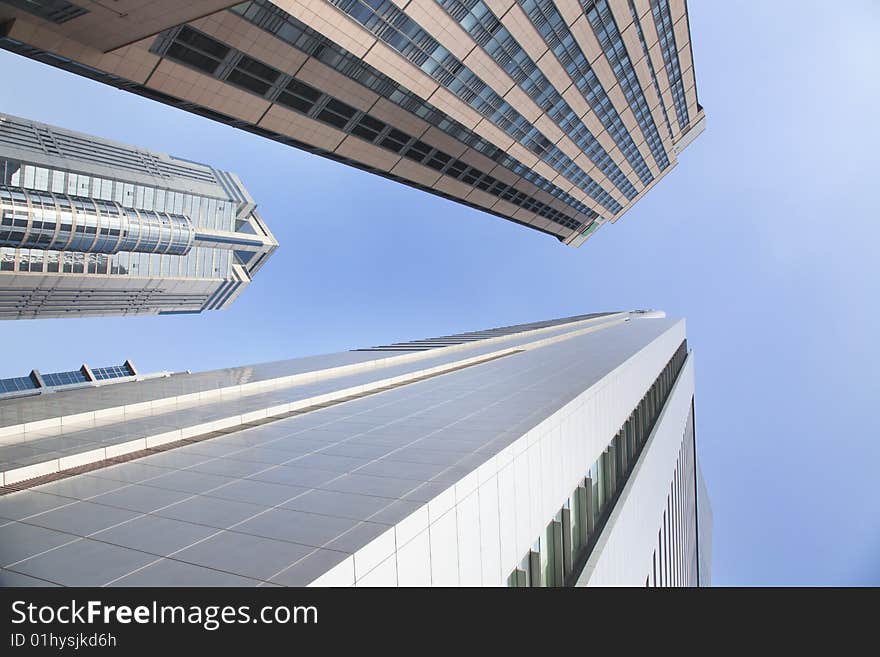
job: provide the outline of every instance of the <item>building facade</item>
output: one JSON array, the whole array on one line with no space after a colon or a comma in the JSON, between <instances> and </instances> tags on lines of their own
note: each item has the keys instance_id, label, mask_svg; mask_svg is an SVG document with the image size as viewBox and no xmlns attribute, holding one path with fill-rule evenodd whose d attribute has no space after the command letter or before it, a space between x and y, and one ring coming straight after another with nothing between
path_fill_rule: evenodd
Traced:
<instances>
[{"instance_id":1,"label":"building facade","mask_svg":"<svg viewBox=\"0 0 880 657\"><path fill-rule=\"evenodd\" d=\"M200 164L0 113L0 319L186 313L227 307L239 295L278 245L255 209L256 205L236 175Z\"/></svg>"},{"instance_id":2,"label":"building facade","mask_svg":"<svg viewBox=\"0 0 880 657\"><path fill-rule=\"evenodd\" d=\"M682 320L667 319L663 313L635 311L587 315L375 347L322 356L68 390L0 402L0 519L0 585L126 585L549 586L693 586L709 584L711 516L698 463L693 416L694 367Z\"/></svg>"},{"instance_id":3,"label":"building facade","mask_svg":"<svg viewBox=\"0 0 880 657\"><path fill-rule=\"evenodd\" d=\"M677 164L677 156L705 128L705 116L697 98L686 0L262 0L233 4L225 0L102 3L85 0L0 1L0 47L389 178L550 234L569 245L579 246L601 225L619 218Z\"/></svg>"}]
</instances>

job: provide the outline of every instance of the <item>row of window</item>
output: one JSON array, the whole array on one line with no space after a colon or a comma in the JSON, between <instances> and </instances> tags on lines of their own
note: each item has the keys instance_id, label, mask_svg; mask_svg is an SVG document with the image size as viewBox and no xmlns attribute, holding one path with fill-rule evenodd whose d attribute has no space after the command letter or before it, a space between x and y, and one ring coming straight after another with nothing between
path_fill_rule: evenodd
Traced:
<instances>
[{"instance_id":1,"label":"row of window","mask_svg":"<svg viewBox=\"0 0 880 657\"><path fill-rule=\"evenodd\" d=\"M637 195L636 189L591 132L552 84L495 15L482 0L436 0L474 39L541 109L545 111L576 144L606 175L630 201ZM650 183L651 175L641 155L616 113L617 125L612 123L610 133L640 177L644 172L649 180L641 179L646 184Z\"/></svg>"},{"instance_id":2,"label":"row of window","mask_svg":"<svg viewBox=\"0 0 880 657\"><path fill-rule=\"evenodd\" d=\"M116 254L88 253L39 249L0 247L0 271L111 275L126 275L135 277L203 279L226 280L231 274L233 255L231 251L200 247L193 248L187 256L180 256L122 252Z\"/></svg>"},{"instance_id":3,"label":"row of window","mask_svg":"<svg viewBox=\"0 0 880 657\"><path fill-rule=\"evenodd\" d=\"M88 379L82 370L64 372L43 374L42 377L47 386L52 387L68 385L79 383L87 383Z\"/></svg>"},{"instance_id":4,"label":"row of window","mask_svg":"<svg viewBox=\"0 0 880 657\"><path fill-rule=\"evenodd\" d=\"M645 186L654 180L650 170L602 85L562 17L551 0L518 0L521 7L575 84L605 128L615 141ZM575 141L581 147L583 138Z\"/></svg>"},{"instance_id":5,"label":"row of window","mask_svg":"<svg viewBox=\"0 0 880 657\"><path fill-rule=\"evenodd\" d=\"M201 182L216 184L216 179L210 167L168 158L160 158L150 152L124 145L107 142L57 129L46 125L19 120L15 117L4 115L0 136L0 140L13 147L42 152L72 160L82 160L161 178L180 177Z\"/></svg>"},{"instance_id":6,"label":"row of window","mask_svg":"<svg viewBox=\"0 0 880 657\"><path fill-rule=\"evenodd\" d=\"M234 230L235 208L231 202L216 198L142 185L70 171L39 166L13 159L0 157L0 184L79 197L87 197L113 202L125 208L162 212L175 215L185 215L198 227L208 229L230 231Z\"/></svg>"},{"instance_id":7,"label":"row of window","mask_svg":"<svg viewBox=\"0 0 880 657\"><path fill-rule=\"evenodd\" d=\"M66 290L61 288L28 290L0 288L0 318L66 317L81 315L137 314L194 313L201 312L209 294L171 294L162 289L142 290L138 291L89 289Z\"/></svg>"},{"instance_id":8,"label":"row of window","mask_svg":"<svg viewBox=\"0 0 880 657\"><path fill-rule=\"evenodd\" d=\"M234 13L333 69L428 123L453 138L471 148L568 205L578 214L593 219L599 216L583 203L510 155L408 90L378 70L266 0L258 0L237 5L229 10Z\"/></svg>"},{"instance_id":9,"label":"row of window","mask_svg":"<svg viewBox=\"0 0 880 657\"><path fill-rule=\"evenodd\" d=\"M130 377L136 373L126 364L118 366L111 366L92 369L93 379L88 376L85 366L77 370L63 372L39 374L45 387L54 387L71 385L90 382L91 380L99 381ZM40 388L39 379L33 374L29 376L0 379L0 394L30 390L36 390Z\"/></svg>"},{"instance_id":10,"label":"row of window","mask_svg":"<svg viewBox=\"0 0 880 657\"><path fill-rule=\"evenodd\" d=\"M0 186L0 245L5 246L113 254L121 251L186 255L193 244L195 232L189 219L185 216L142 210L125 209L111 202L81 197L73 197Z\"/></svg>"},{"instance_id":11,"label":"row of window","mask_svg":"<svg viewBox=\"0 0 880 657\"><path fill-rule=\"evenodd\" d=\"M19 377L3 379L0 379L0 394L12 392L20 392L20 391L36 389L37 385L32 378L28 376L29 377Z\"/></svg>"},{"instance_id":12,"label":"row of window","mask_svg":"<svg viewBox=\"0 0 880 657\"><path fill-rule=\"evenodd\" d=\"M83 15L89 13L87 9L71 3L66 0L2 0L7 4L30 13L45 20L60 24L72 19Z\"/></svg>"},{"instance_id":13,"label":"row of window","mask_svg":"<svg viewBox=\"0 0 880 657\"><path fill-rule=\"evenodd\" d=\"M241 53L188 26L184 26L171 43L165 56L189 65L195 60L184 59L197 48L202 52L222 53L230 75L237 72L237 77L225 77L226 81L264 96L271 89L275 89L275 102L349 134L353 134L380 147L393 152L532 212L571 230L577 230L582 224L561 211L426 143L297 79L283 74L279 71ZM185 43L186 51L174 47ZM214 70L220 70L219 59Z\"/></svg>"},{"instance_id":14,"label":"row of window","mask_svg":"<svg viewBox=\"0 0 880 657\"><path fill-rule=\"evenodd\" d=\"M508 586L561 586L573 583L585 564L595 543L653 428L687 357L687 344L684 340L615 437L591 467L583 480L572 493L524 558L508 577Z\"/></svg>"},{"instance_id":15,"label":"row of window","mask_svg":"<svg viewBox=\"0 0 880 657\"><path fill-rule=\"evenodd\" d=\"M672 139L673 134L667 110L665 105L662 101L662 97L655 68L651 59L641 23L633 0L628 0L629 9L635 25L642 49L644 58L647 64L654 88L657 96L660 101L659 105L662 111L670 139Z\"/></svg>"},{"instance_id":16,"label":"row of window","mask_svg":"<svg viewBox=\"0 0 880 657\"><path fill-rule=\"evenodd\" d=\"M466 103L585 192L589 196L615 215L622 210L622 206L578 165L551 142L532 124L451 53L438 43L414 21L388 0L373 0L373 6L361 0L327 0L329 1Z\"/></svg>"},{"instance_id":17,"label":"row of window","mask_svg":"<svg viewBox=\"0 0 880 657\"><path fill-rule=\"evenodd\" d=\"M115 366L92 368L92 372L96 380L107 380L117 378L121 378L133 376L134 372L125 365L120 366Z\"/></svg>"},{"instance_id":18,"label":"row of window","mask_svg":"<svg viewBox=\"0 0 880 657\"><path fill-rule=\"evenodd\" d=\"M628 54L622 37L606 0L580 0L582 6L594 33L637 120L660 169L665 169L669 163L668 158L643 92Z\"/></svg>"},{"instance_id":19,"label":"row of window","mask_svg":"<svg viewBox=\"0 0 880 657\"><path fill-rule=\"evenodd\" d=\"M679 126L683 132L689 126L689 115L683 85L682 78L668 0L651 0L651 8L659 38L667 75L670 82L670 89L673 99Z\"/></svg>"}]
</instances>

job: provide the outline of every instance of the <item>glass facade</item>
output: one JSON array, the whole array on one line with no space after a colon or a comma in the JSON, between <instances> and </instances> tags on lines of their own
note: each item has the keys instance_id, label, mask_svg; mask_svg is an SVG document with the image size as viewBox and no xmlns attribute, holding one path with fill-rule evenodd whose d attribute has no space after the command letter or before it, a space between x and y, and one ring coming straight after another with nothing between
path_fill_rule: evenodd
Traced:
<instances>
[{"instance_id":1,"label":"glass facade","mask_svg":"<svg viewBox=\"0 0 880 657\"><path fill-rule=\"evenodd\" d=\"M629 200L637 195L636 189L561 95L482 0L436 0L474 39L519 86L572 140L602 171ZM621 124L621 133L611 133L622 142L622 151L635 161L631 163L638 172L639 163L650 176L637 150Z\"/></svg>"},{"instance_id":2,"label":"glass facade","mask_svg":"<svg viewBox=\"0 0 880 657\"><path fill-rule=\"evenodd\" d=\"M106 380L118 378L123 378L133 376L134 372L130 370L127 366L123 365L121 366L111 366L107 367L93 368L92 371L96 380Z\"/></svg>"},{"instance_id":3,"label":"glass facade","mask_svg":"<svg viewBox=\"0 0 880 657\"><path fill-rule=\"evenodd\" d=\"M121 251L186 255L192 246L195 233L191 222L184 216L145 210L126 209L112 201L16 189L12 187L0 186L0 245L27 248L33 247L48 250L66 250L89 253L117 254Z\"/></svg>"},{"instance_id":4,"label":"glass facade","mask_svg":"<svg viewBox=\"0 0 880 657\"><path fill-rule=\"evenodd\" d=\"M683 341L675 353L614 438L591 466L582 481L571 494L522 563L508 578L509 586L559 586L572 584L580 573L607 520L612 508L634 467L649 437L687 357L687 342Z\"/></svg>"},{"instance_id":5,"label":"glass facade","mask_svg":"<svg viewBox=\"0 0 880 657\"><path fill-rule=\"evenodd\" d=\"M240 4L230 10L308 55L367 88L495 162L569 206L579 215L592 219L599 216L584 204L536 172L397 83L392 79L274 5L264 0ZM580 222L584 217L577 217Z\"/></svg>"},{"instance_id":6,"label":"glass facade","mask_svg":"<svg viewBox=\"0 0 880 657\"><path fill-rule=\"evenodd\" d=\"M360 0L328 0L443 86L578 187L614 215L622 211L622 206L579 166L471 70L435 40L421 27L388 0L380 0L375 7Z\"/></svg>"},{"instance_id":7,"label":"glass facade","mask_svg":"<svg viewBox=\"0 0 880 657\"><path fill-rule=\"evenodd\" d=\"M661 101L659 105L662 111L670 139L672 139L673 134L667 110L663 102L655 68L651 59L641 23L633 0L628 0L629 9L635 25L642 49L642 52L648 67L657 98Z\"/></svg>"},{"instance_id":8,"label":"glass facade","mask_svg":"<svg viewBox=\"0 0 880 657\"><path fill-rule=\"evenodd\" d=\"M652 152L658 167L662 170L669 166L669 161L641 87L617 25L606 0L580 0L582 6L594 33L610 64L623 93L639 125Z\"/></svg>"},{"instance_id":9,"label":"glass facade","mask_svg":"<svg viewBox=\"0 0 880 657\"><path fill-rule=\"evenodd\" d=\"M577 230L583 227L583 222L529 195L477 168L381 120L272 67L251 58L205 34L186 26L175 35L160 36L167 44L157 46L156 51L182 64L196 66L197 59L189 55L194 43L199 43L207 51L222 53L227 61L236 62L229 72L240 71L242 60L246 64L244 72L234 79L220 77L225 81L241 87L250 92L271 97L282 106L370 142L377 146L424 165L432 169L532 212L570 230ZM597 216L583 204L566 194L562 199L588 218ZM185 43L186 49L174 48Z\"/></svg>"},{"instance_id":10,"label":"glass facade","mask_svg":"<svg viewBox=\"0 0 880 657\"><path fill-rule=\"evenodd\" d=\"M0 394L37 389L37 385L33 379L29 377L17 377L4 379L0 379Z\"/></svg>"},{"instance_id":11,"label":"glass facade","mask_svg":"<svg viewBox=\"0 0 880 657\"><path fill-rule=\"evenodd\" d=\"M89 381L85 374L82 370L53 373L43 374L42 377L46 385L50 387L62 386L80 383L85 383Z\"/></svg>"},{"instance_id":12,"label":"glass facade","mask_svg":"<svg viewBox=\"0 0 880 657\"><path fill-rule=\"evenodd\" d=\"M650 184L654 180L650 170L602 85L573 36L561 15L551 0L518 0L519 4L551 50L618 146L644 185ZM635 195L626 197L631 200ZM582 146L580 140L575 142Z\"/></svg>"},{"instance_id":13,"label":"glass facade","mask_svg":"<svg viewBox=\"0 0 880 657\"><path fill-rule=\"evenodd\" d=\"M235 259L232 250L192 246L196 229L234 231L235 206L227 200L36 165L0 157L0 174L5 185L0 187L0 269L33 272L214 279L227 279Z\"/></svg>"},{"instance_id":14,"label":"glass facade","mask_svg":"<svg viewBox=\"0 0 880 657\"><path fill-rule=\"evenodd\" d=\"M690 123L682 80L682 76L680 67L668 0L651 0L650 4L662 51L667 75L670 83L670 90L672 94L679 127L682 131L686 130Z\"/></svg>"}]
</instances>

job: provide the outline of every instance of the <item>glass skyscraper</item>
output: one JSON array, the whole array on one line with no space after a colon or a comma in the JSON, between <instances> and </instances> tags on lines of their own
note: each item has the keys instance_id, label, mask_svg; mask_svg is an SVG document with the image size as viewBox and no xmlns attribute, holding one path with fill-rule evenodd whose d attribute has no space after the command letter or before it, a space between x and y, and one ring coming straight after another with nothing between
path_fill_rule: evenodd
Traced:
<instances>
[{"instance_id":1,"label":"glass skyscraper","mask_svg":"<svg viewBox=\"0 0 880 657\"><path fill-rule=\"evenodd\" d=\"M694 364L683 322L657 312L631 311L593 314L358 349L334 354L155 378L123 377L111 385L66 384L50 394L13 393L0 401L0 536L0 586L52 584L158 586L228 585L443 586L698 586L710 583L711 515L699 467L694 422Z\"/></svg>"},{"instance_id":2,"label":"glass skyscraper","mask_svg":"<svg viewBox=\"0 0 880 657\"><path fill-rule=\"evenodd\" d=\"M678 155L706 127L697 94L685 0L409 0L259 0L235 4L220 0L184 3L160 0L121 11L93 2L1 0L0 5L0 47L433 193L552 235L567 244L578 247L601 225L618 219L676 165Z\"/></svg>"},{"instance_id":3,"label":"glass skyscraper","mask_svg":"<svg viewBox=\"0 0 880 657\"><path fill-rule=\"evenodd\" d=\"M278 245L255 209L256 204L235 175L200 164L0 113L0 319L151 314L193 313L226 307L237 297Z\"/></svg>"}]
</instances>

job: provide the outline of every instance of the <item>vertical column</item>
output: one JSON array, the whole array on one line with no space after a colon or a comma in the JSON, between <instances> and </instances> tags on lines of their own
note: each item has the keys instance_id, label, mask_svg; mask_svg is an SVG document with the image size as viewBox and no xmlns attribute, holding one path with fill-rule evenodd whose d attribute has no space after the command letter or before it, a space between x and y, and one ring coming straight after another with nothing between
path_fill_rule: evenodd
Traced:
<instances>
[{"instance_id":1,"label":"vertical column","mask_svg":"<svg viewBox=\"0 0 880 657\"><path fill-rule=\"evenodd\" d=\"M596 507L596 499L595 501L593 482L591 477L585 477L584 504L586 515L586 522L585 526L586 532L586 537L591 537L595 529L595 522L597 514Z\"/></svg>"},{"instance_id":2,"label":"vertical column","mask_svg":"<svg viewBox=\"0 0 880 657\"><path fill-rule=\"evenodd\" d=\"M532 549L529 554L529 573L530 577L529 586L534 587L539 587L544 586L541 571L541 562L540 553Z\"/></svg>"},{"instance_id":3,"label":"vertical column","mask_svg":"<svg viewBox=\"0 0 880 657\"><path fill-rule=\"evenodd\" d=\"M562 575L561 580L571 572L572 568L573 547L572 542L571 511L568 507L561 510L561 555Z\"/></svg>"}]
</instances>

